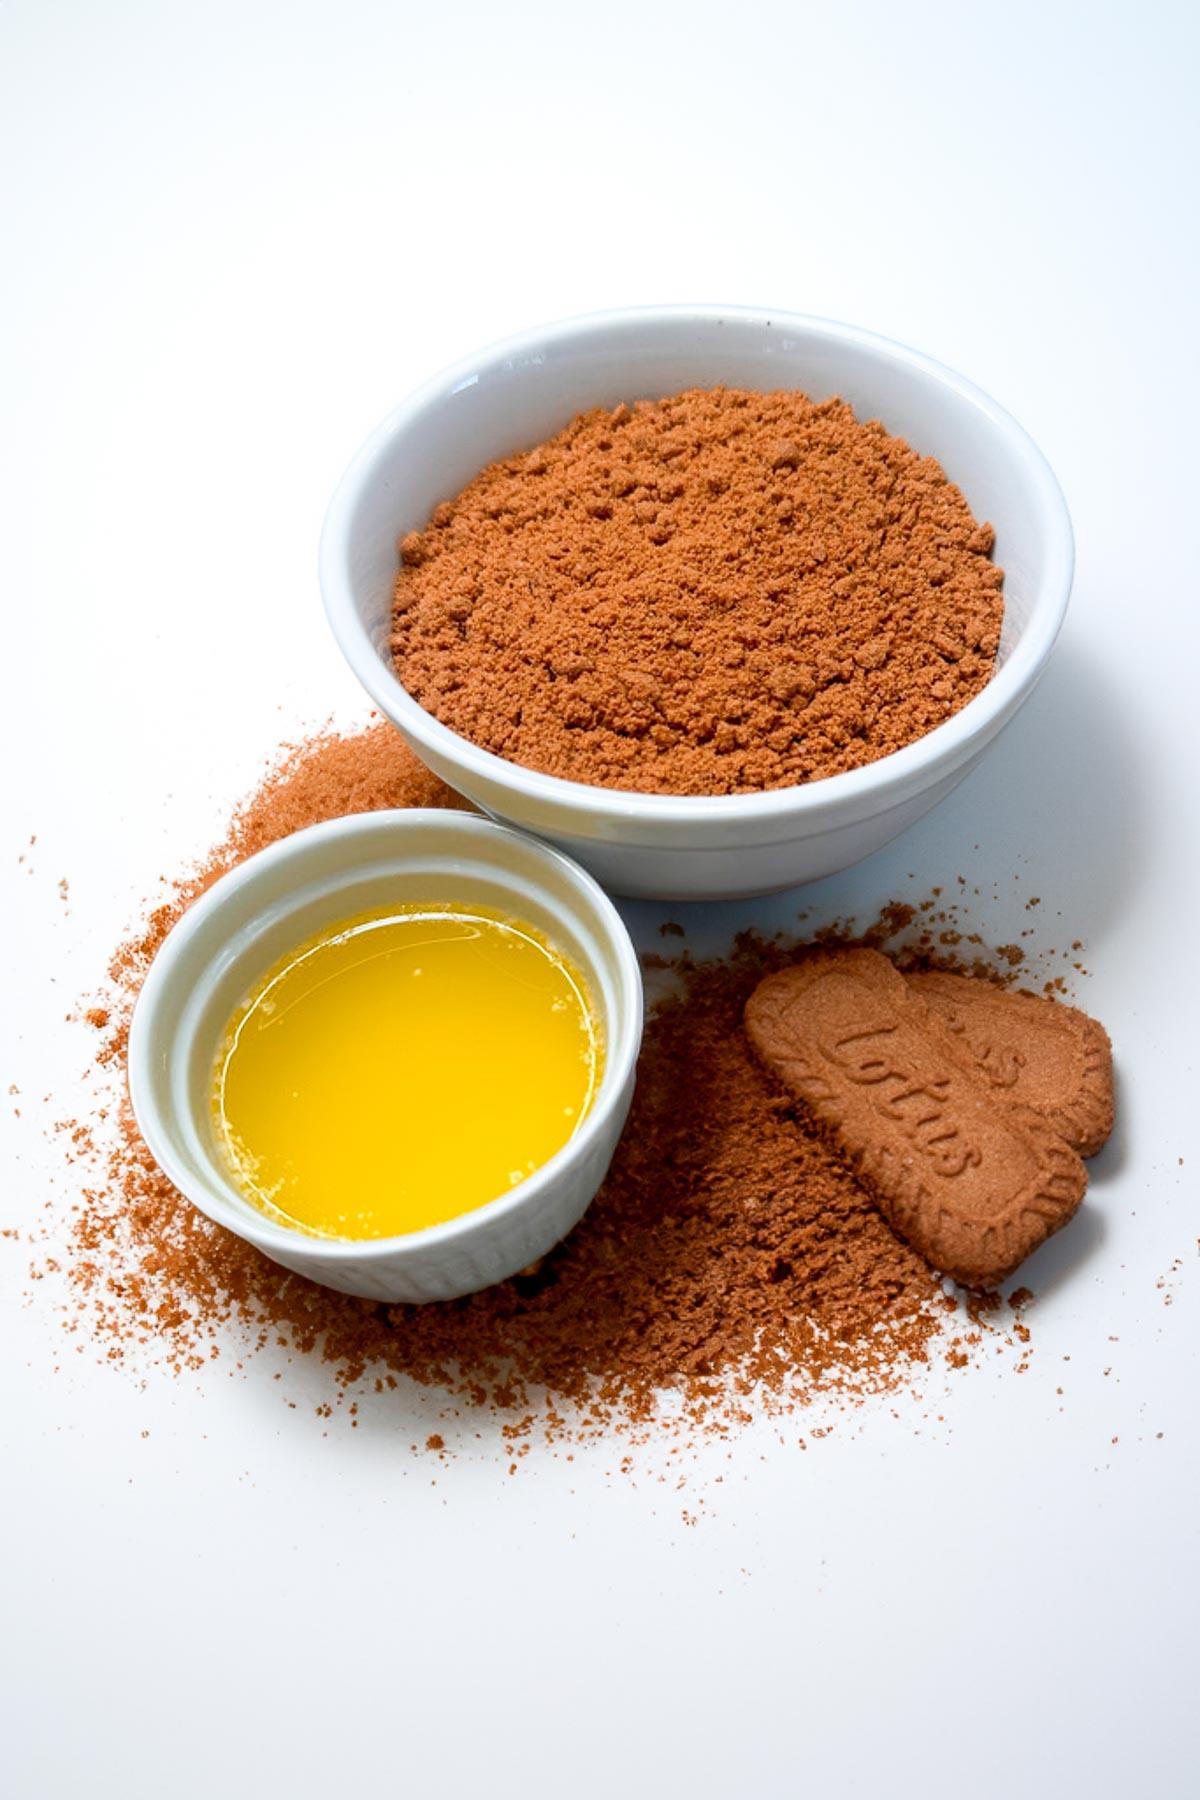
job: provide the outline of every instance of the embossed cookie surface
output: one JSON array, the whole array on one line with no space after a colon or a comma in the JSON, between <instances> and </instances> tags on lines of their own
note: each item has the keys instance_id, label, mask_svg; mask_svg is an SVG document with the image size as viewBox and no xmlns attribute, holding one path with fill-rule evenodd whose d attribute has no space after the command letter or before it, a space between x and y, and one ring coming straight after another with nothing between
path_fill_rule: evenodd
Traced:
<instances>
[{"instance_id":1,"label":"embossed cookie surface","mask_svg":"<svg viewBox=\"0 0 1200 1800\"><path fill-rule=\"evenodd\" d=\"M939 1269L972 1286L993 1286L1075 1213L1087 1184L1082 1162L1037 1112L1001 1097L959 1037L880 953L869 950L817 952L763 980L747 1002L745 1021L750 1041L764 1065L805 1102L873 1193L889 1222Z\"/></svg>"},{"instance_id":2,"label":"embossed cookie surface","mask_svg":"<svg viewBox=\"0 0 1200 1800\"><path fill-rule=\"evenodd\" d=\"M1077 1009L1050 1000L1008 991L986 980L937 971L922 971L906 976L907 983L961 1037L992 1084L1008 1098L1030 1106L1043 1115L1064 1140L1083 1157L1095 1154L1108 1138L1115 1120L1111 1045L1104 1027Z\"/></svg>"}]
</instances>

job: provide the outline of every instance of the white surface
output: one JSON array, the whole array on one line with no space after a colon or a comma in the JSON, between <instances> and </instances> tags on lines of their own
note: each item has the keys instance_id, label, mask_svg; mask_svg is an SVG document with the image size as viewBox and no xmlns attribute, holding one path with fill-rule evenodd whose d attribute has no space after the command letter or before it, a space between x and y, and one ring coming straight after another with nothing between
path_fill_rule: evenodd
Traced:
<instances>
[{"instance_id":1,"label":"white surface","mask_svg":"<svg viewBox=\"0 0 1200 1800\"><path fill-rule=\"evenodd\" d=\"M431 768L492 815L548 838L619 895L711 901L759 895L830 875L875 852L952 790L1029 695L1057 638L1069 596L1073 564L1072 531L1061 491L1042 455L1019 424L967 380L912 350L855 328L781 311L690 306L618 310L552 324L477 350L434 377L383 421L351 464L333 497L321 536L321 587L335 637L365 689ZM719 384L754 389L791 386L821 400L837 394L939 460L979 516L995 527L997 560L1005 571L1005 615L995 675L981 695L921 740L875 763L828 779L753 795L698 797L614 792L524 769L468 742L423 709L398 681L388 647L399 537L424 526L439 499L454 494L489 461L538 444L583 410Z\"/></svg>"},{"instance_id":2,"label":"white surface","mask_svg":"<svg viewBox=\"0 0 1200 1800\"><path fill-rule=\"evenodd\" d=\"M232 869L191 907L165 940L141 989L128 1040L129 1095L143 1136L159 1164L200 1210L287 1267L343 1292L380 1301L420 1302L455 1298L512 1277L545 1254L576 1225L606 1174L629 1111L643 1019L643 981L630 937L612 902L584 871L532 837L456 810L417 810L358 814L297 832ZM402 1236L355 1242L321 1239L280 1224L246 1200L228 1172L212 1128L212 1074L229 1021L244 997L276 962L311 938L373 908L417 904L447 893L539 927L578 966L597 1005L605 1046L603 1077L593 1103L574 1137L514 1190L453 1219Z\"/></svg>"},{"instance_id":3,"label":"white surface","mask_svg":"<svg viewBox=\"0 0 1200 1800\"><path fill-rule=\"evenodd\" d=\"M79 1109L87 1034L61 1022L157 876L210 838L224 807L295 719L358 704L318 606L314 555L323 506L349 454L391 402L446 361L511 329L594 307L692 296L792 307L877 328L965 370L1025 423L1064 482L1080 552L1071 618L1043 684L984 766L901 842L815 896L829 909L968 876L987 936L1006 940L1034 918L1043 948L1086 940L1084 997L1114 1032L1122 1119L1081 1220L1030 1268L1034 1359L1023 1377L995 1357L920 1401L870 1408L806 1450L768 1426L707 1457L679 1493L643 1454L623 1477L618 1447L556 1461L534 1452L511 1480L490 1437L444 1468L409 1452L425 1415L400 1408L322 1423L316 1375L262 1370L137 1385L71 1343L26 1279L27 1245L0 1241L5 1312L3 1788L14 1797L390 1794L511 1795L1186 1795L1196 1762L1198 1160L1192 911L1200 880L1195 788L1195 311L1196 17L1187 4L672 7L132 6L19 1L0 13L4 203L5 785L6 1053L7 1224L68 1203L71 1179L39 1145L43 1119ZM729 917L705 911L688 928L714 941Z\"/></svg>"}]
</instances>

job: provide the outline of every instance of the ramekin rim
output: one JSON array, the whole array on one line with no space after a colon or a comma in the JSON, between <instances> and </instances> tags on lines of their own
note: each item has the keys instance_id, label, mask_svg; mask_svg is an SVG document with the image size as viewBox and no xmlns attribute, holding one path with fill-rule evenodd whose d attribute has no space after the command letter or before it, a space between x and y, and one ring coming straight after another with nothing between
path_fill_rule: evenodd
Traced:
<instances>
[{"instance_id":1,"label":"ramekin rim","mask_svg":"<svg viewBox=\"0 0 1200 1800\"><path fill-rule=\"evenodd\" d=\"M209 1218L266 1252L311 1253L315 1260L375 1261L452 1244L511 1212L531 1207L550 1184L586 1155L605 1127L635 1068L642 1035L644 1000L640 966L629 932L610 897L588 872L567 855L529 833L476 813L445 808L378 809L319 822L276 841L227 872L191 905L164 940L140 988L130 1023L127 1066L130 1100L139 1131L155 1159L171 1181ZM302 854L316 842L390 826L426 825L433 819L479 837L511 837L561 869L591 906L614 952L618 971L615 1044L606 1045L605 1069L592 1108L574 1136L522 1183L467 1213L416 1231L382 1238L347 1239L319 1236L254 1215L229 1180L219 1193L208 1181L196 1182L194 1168L176 1151L170 1131L160 1124L162 1110L152 1098L149 1068L155 1045L155 1014L176 960L203 926L233 900L240 888L271 865Z\"/></svg>"}]
</instances>

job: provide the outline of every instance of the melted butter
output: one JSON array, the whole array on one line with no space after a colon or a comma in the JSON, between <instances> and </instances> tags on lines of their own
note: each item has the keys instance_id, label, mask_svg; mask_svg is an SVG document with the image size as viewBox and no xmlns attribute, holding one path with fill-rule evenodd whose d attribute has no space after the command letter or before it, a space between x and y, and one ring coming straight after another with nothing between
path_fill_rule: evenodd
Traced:
<instances>
[{"instance_id":1,"label":"melted butter","mask_svg":"<svg viewBox=\"0 0 1200 1800\"><path fill-rule=\"evenodd\" d=\"M219 1143L240 1191L267 1213L316 1235L370 1239L406 1233L453 1218L495 1199L538 1169L579 1130L600 1084L603 1057L595 1015L581 976L549 941L530 925L476 908L436 905L372 912L331 927L289 953L261 979L229 1023L214 1072L214 1123Z\"/></svg>"}]
</instances>

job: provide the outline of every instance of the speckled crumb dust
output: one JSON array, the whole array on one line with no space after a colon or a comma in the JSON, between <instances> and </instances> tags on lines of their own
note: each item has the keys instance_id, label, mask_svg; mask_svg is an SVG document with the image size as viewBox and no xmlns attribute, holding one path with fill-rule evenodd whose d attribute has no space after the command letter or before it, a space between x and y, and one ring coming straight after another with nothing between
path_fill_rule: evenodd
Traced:
<instances>
[{"instance_id":1,"label":"speckled crumb dust","mask_svg":"<svg viewBox=\"0 0 1200 1800\"><path fill-rule=\"evenodd\" d=\"M113 956L108 989L82 1012L96 1036L100 1093L87 1119L59 1124L76 1184L68 1214L51 1219L52 1250L35 1272L78 1347L141 1373L196 1371L224 1357L252 1372L257 1350L324 1372L329 1386L320 1413L395 1402L400 1416L415 1386L445 1405L447 1418L490 1417L514 1466L538 1435L569 1446L607 1435L701 1443L764 1415L794 1414L817 1399L856 1409L870 1396L899 1394L969 1362L985 1336L1028 1361L1028 1327L992 1302L954 1295L888 1227L869 1198L753 1062L740 1030L742 1004L762 973L786 959L788 949L746 936L724 961L653 960L647 976L661 997L650 1011L631 1120L604 1187L576 1230L534 1270L474 1297L426 1307L383 1306L338 1295L284 1271L196 1211L157 1169L136 1130L125 1099L124 1052L131 1007L155 949L188 904L225 870L271 841L325 817L388 806L463 805L413 758L389 727L377 723L350 737L324 736L290 749L233 817L226 837ZM959 926L963 895L935 895L920 906L893 906L864 937L910 956L988 965L985 947ZM420 1431L425 1452L448 1455L442 1433Z\"/></svg>"}]
</instances>

